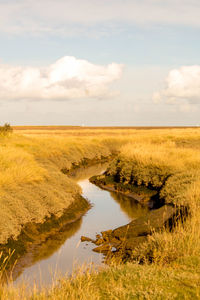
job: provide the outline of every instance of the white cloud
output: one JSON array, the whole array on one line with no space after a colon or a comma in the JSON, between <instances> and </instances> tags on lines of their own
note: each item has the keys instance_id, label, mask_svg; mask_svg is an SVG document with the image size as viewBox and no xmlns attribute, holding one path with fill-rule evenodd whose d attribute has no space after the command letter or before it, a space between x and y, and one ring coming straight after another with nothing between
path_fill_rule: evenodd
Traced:
<instances>
[{"instance_id":1,"label":"white cloud","mask_svg":"<svg viewBox=\"0 0 200 300\"><path fill-rule=\"evenodd\" d=\"M109 0L44 0L40 1L28 0L7 0L5 1L0 1L0 32L19 34L23 33L36 34L48 34L52 33L61 35L82 34L85 29L92 28L96 25L100 24L104 26L109 26L109 24L115 24L119 23L143 25L156 24L172 24L188 26L195 26L200 27L200 20L199 16L200 10L200 0Z\"/></svg>"},{"instance_id":2,"label":"white cloud","mask_svg":"<svg viewBox=\"0 0 200 300\"><path fill-rule=\"evenodd\" d=\"M184 66L178 69L174 69L170 71L166 79L165 83L165 87L159 91L154 93L153 97L154 103L164 102L174 104L180 104L180 110L185 112L191 110L191 105L196 103L200 103L200 65L195 65L193 66Z\"/></svg>"},{"instance_id":3,"label":"white cloud","mask_svg":"<svg viewBox=\"0 0 200 300\"><path fill-rule=\"evenodd\" d=\"M114 81L120 78L123 66L115 63L110 64L106 66L95 65L85 60L80 60L70 56L65 56L46 68L25 67L19 66L9 66L0 64L0 100L13 99L62 99L95 98L107 97L112 96L112 92L108 89L108 85Z\"/></svg>"}]
</instances>

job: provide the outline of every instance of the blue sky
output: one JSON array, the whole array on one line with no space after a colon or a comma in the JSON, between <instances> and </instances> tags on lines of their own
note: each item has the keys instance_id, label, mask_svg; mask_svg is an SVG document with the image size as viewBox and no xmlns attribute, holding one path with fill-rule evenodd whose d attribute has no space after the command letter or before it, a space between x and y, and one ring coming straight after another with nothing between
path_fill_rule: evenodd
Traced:
<instances>
[{"instance_id":1,"label":"blue sky","mask_svg":"<svg viewBox=\"0 0 200 300\"><path fill-rule=\"evenodd\" d=\"M114 0L95 0L57 1L45 0L38 2L30 0L0 1L0 117L1 123L7 122L20 125L43 124L90 125L195 125L200 123L200 19L200 2L196 0Z\"/></svg>"}]
</instances>

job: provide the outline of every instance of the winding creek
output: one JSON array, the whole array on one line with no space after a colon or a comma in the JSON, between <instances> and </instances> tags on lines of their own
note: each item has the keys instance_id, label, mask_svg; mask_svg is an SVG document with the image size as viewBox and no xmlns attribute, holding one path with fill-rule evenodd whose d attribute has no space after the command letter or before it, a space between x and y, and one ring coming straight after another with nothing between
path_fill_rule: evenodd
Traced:
<instances>
[{"instance_id":1,"label":"winding creek","mask_svg":"<svg viewBox=\"0 0 200 300\"><path fill-rule=\"evenodd\" d=\"M16 271L14 271L13 276L14 284L20 284L25 281L28 285L32 286L35 284L40 287L50 285L55 278L67 274L71 274L76 267L87 263L91 263L95 266L102 266L103 256L92 251L94 245L90 243L80 243L81 236L88 236L95 239L96 234L104 230L113 229L119 226L126 224L132 220L141 216L147 212L147 208L143 207L130 198L118 193L105 191L96 186L89 181L90 176L101 174L106 168L106 164L99 164L94 166L78 170L74 172L73 177L82 188L82 196L88 200L93 205L84 215L73 222L67 225L60 231L52 235L43 243L41 243L30 251L26 255L16 267Z\"/></svg>"}]
</instances>

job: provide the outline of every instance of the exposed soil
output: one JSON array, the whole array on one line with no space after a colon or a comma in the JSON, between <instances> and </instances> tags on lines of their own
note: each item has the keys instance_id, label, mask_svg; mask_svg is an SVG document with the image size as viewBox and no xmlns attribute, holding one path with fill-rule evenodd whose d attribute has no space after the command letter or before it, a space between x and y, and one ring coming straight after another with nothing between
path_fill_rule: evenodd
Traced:
<instances>
[{"instance_id":1,"label":"exposed soil","mask_svg":"<svg viewBox=\"0 0 200 300\"><path fill-rule=\"evenodd\" d=\"M164 204L162 199L158 199L159 195L158 191L153 189L148 188L144 186L138 186L130 184L117 183L114 178L115 177L103 175L95 176L94 176L90 178L90 182L98 186L103 189L110 191L118 192L124 194L129 197L132 198L137 201L142 205L146 205L150 208L158 207L163 205Z\"/></svg>"},{"instance_id":2,"label":"exposed soil","mask_svg":"<svg viewBox=\"0 0 200 300\"><path fill-rule=\"evenodd\" d=\"M85 237L81 237L81 241L89 241L95 244L97 247L94 248L93 251L105 254L106 260L113 258L118 258L121 260L125 261L132 258L132 250L140 244L146 241L149 235L156 231L160 231L167 227L170 228L171 224L175 224L178 218L180 218L180 210L171 205L165 205L160 208L155 210L151 210L148 215L144 216L132 221L128 224L117 228L113 230L104 231L97 235L95 240Z\"/></svg>"},{"instance_id":3,"label":"exposed soil","mask_svg":"<svg viewBox=\"0 0 200 300\"><path fill-rule=\"evenodd\" d=\"M98 159L88 159L86 158L82 159L82 161L77 164L76 163L72 163L72 165L70 169L65 168L61 169L61 172L73 178L76 173L77 169L81 169L96 165L100 163L103 164L107 162L112 160L115 156L114 154L111 155L106 157L102 156Z\"/></svg>"}]
</instances>

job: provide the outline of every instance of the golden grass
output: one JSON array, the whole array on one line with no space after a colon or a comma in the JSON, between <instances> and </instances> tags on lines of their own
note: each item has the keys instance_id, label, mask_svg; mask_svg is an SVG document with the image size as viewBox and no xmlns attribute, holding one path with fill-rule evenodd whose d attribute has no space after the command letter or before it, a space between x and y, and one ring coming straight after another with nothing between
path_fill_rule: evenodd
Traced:
<instances>
[{"instance_id":1,"label":"golden grass","mask_svg":"<svg viewBox=\"0 0 200 300\"><path fill-rule=\"evenodd\" d=\"M139 183L151 184L156 187L162 184L163 178L170 174L176 176L175 182L183 182L180 172L185 172L185 183L180 185L180 189L186 191L188 182L195 182L199 172L200 150L200 130L196 128L164 129L138 130L134 128L95 128L65 127L61 130L56 127L29 128L14 129L14 134L9 136L0 136L0 207L0 242L5 242L9 235L15 236L20 232L21 224L34 220L39 222L47 215L54 213L60 214L73 200L74 194L79 192L79 187L59 171L63 169L69 169L74 165L80 165L83 160L97 160L119 151L121 146L121 160L131 161L134 166L134 173ZM178 201L186 201L186 197L181 198L180 193L176 191L176 186L171 183L170 188L172 192L168 189L163 190L163 195L170 202L173 193ZM128 168L122 168L126 179L130 174L130 164L125 164Z\"/></svg>"},{"instance_id":2,"label":"golden grass","mask_svg":"<svg viewBox=\"0 0 200 300\"><path fill-rule=\"evenodd\" d=\"M48 290L48 299L200 299L200 263L199 259L200 249L200 128L185 128L153 129L149 130L130 128L88 128L52 129L30 128L21 130L15 130L14 134L8 137L0 137L0 242L6 241L10 233L16 237L20 231L21 225L34 220L38 222L51 213L62 214L63 209L72 203L75 195L81 191L76 184L59 170L82 164L83 160L96 160L114 153L118 152L118 165L121 179L128 183L133 173L138 184L150 185L156 188L161 188L161 196L165 198L167 202L172 202L178 205L188 205L191 213L184 224L179 224L173 232L154 233L142 248L135 249L133 254L144 258L151 254L154 260L152 265L145 264L141 266L136 264L128 264L124 266L115 266L97 273L89 273L77 276L74 280L63 278L59 286ZM31 298L25 294L24 289L12 289L1 288L1 299L47 299L47 291L35 291ZM115 175L116 169L116 160L110 165L110 172Z\"/></svg>"},{"instance_id":3,"label":"golden grass","mask_svg":"<svg viewBox=\"0 0 200 300\"><path fill-rule=\"evenodd\" d=\"M55 282L49 289L43 289L39 292L36 288L31 291L27 291L27 287L25 283L17 288L11 287L1 289L1 300L29 300L42 300L46 299L53 300L76 300L80 299L85 300L114 300L151 299L199 299L200 295L200 290L199 271L198 267L199 263L199 257L181 261L179 265L175 264L164 268L156 264L151 265L125 264L127 265L111 266L110 268L97 272L89 268L83 271L76 272L72 278L61 278L59 282Z\"/></svg>"},{"instance_id":4,"label":"golden grass","mask_svg":"<svg viewBox=\"0 0 200 300\"><path fill-rule=\"evenodd\" d=\"M157 135L150 132L147 137L146 133L138 137L133 141L121 147L119 154L109 167L109 174L114 175L118 172L118 177L121 183L126 184L135 183L152 187L159 190L160 197L165 199L166 202L187 207L189 212L188 216L184 223L179 223L172 232L167 231L154 233L147 242L133 251L133 256L143 260L151 258L156 263L163 265L168 264L181 258L191 258L200 255L200 150L200 139L199 130L192 130L180 131L176 131L166 132L161 132ZM193 140L195 145L193 148Z\"/></svg>"},{"instance_id":5,"label":"golden grass","mask_svg":"<svg viewBox=\"0 0 200 300\"><path fill-rule=\"evenodd\" d=\"M62 169L68 170L75 165L81 164L83 160L91 161L110 156L113 151L113 144L109 147L108 143L91 138L77 140L76 138L55 136L49 137L42 136L27 137L20 135L13 134L12 136L6 137L0 137L0 234L0 243L5 243L10 236L16 237L19 233L22 225L28 222L42 222L47 215L54 214L61 215L63 211L73 202L77 193L81 193L78 185L61 172Z\"/></svg>"},{"instance_id":6,"label":"golden grass","mask_svg":"<svg viewBox=\"0 0 200 300\"><path fill-rule=\"evenodd\" d=\"M42 181L46 173L45 169L43 168L35 161L33 156L26 152L21 149L15 147L9 146L11 147L0 147L0 160L1 164L0 175L0 187L6 187L20 184L21 182L25 183L37 181Z\"/></svg>"},{"instance_id":7,"label":"golden grass","mask_svg":"<svg viewBox=\"0 0 200 300\"><path fill-rule=\"evenodd\" d=\"M56 135L54 130L36 130L36 134L32 134L31 129L24 131L15 131L12 135L6 136L4 135L0 136L0 243L5 243L11 235L15 239L20 232L21 226L28 222L43 222L44 219L52 214L61 215L63 211L74 201L77 193L81 193L78 185L61 172L61 170L68 170L74 166L80 165L84 162L97 161L110 156L117 151L122 144L128 141L130 135L122 136L120 129L115 137L116 132L112 129L115 134L95 135L98 133L93 129L82 132L78 129L73 129L79 136L73 135L66 130L58 131Z\"/></svg>"}]
</instances>

